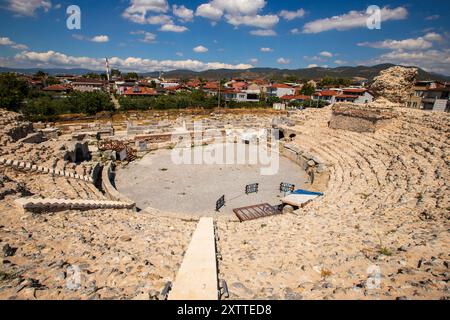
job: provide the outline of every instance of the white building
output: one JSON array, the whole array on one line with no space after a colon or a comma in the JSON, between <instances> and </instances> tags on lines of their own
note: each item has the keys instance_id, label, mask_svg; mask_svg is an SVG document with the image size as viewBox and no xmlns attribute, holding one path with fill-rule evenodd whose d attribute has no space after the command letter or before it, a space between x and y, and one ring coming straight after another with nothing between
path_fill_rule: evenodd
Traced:
<instances>
[{"instance_id":1,"label":"white building","mask_svg":"<svg viewBox=\"0 0 450 320\"><path fill-rule=\"evenodd\" d=\"M267 88L267 96L270 97L276 97L280 98L287 95L294 95L295 93L295 88L285 84L274 84L268 87Z\"/></svg>"}]
</instances>

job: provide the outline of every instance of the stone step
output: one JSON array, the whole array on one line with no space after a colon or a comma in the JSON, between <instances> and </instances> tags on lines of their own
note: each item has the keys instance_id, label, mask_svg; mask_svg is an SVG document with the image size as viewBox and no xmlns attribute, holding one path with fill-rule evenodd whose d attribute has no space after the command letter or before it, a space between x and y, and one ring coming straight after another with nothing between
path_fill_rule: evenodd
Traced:
<instances>
[{"instance_id":1,"label":"stone step","mask_svg":"<svg viewBox=\"0 0 450 320\"><path fill-rule=\"evenodd\" d=\"M218 300L218 285L215 240L213 218L207 217L201 218L193 235L189 246L186 252L182 263L176 277L172 290L169 295L169 300Z\"/></svg>"},{"instance_id":2,"label":"stone step","mask_svg":"<svg viewBox=\"0 0 450 320\"><path fill-rule=\"evenodd\" d=\"M46 199L24 198L19 199L15 200L16 205L23 209L25 211L46 211L69 210L84 210L107 209L134 209L134 204L127 203L116 201L90 200L78 200L56 199L44 198Z\"/></svg>"},{"instance_id":3,"label":"stone step","mask_svg":"<svg viewBox=\"0 0 450 320\"><path fill-rule=\"evenodd\" d=\"M32 163L15 160L0 158L0 165L11 167L17 170L34 172L38 173L49 174L69 178L86 181L87 182L94 183L93 177L80 175L74 173L70 173L66 171L56 169L52 169L32 164Z\"/></svg>"}]
</instances>

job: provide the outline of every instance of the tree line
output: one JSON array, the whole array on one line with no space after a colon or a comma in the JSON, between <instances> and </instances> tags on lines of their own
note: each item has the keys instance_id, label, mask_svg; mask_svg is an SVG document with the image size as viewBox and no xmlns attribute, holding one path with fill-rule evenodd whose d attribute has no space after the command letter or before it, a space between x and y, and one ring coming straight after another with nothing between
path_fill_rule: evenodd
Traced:
<instances>
[{"instance_id":1,"label":"tree line","mask_svg":"<svg viewBox=\"0 0 450 320\"><path fill-rule=\"evenodd\" d=\"M103 92L94 92L90 93L74 92L70 93L64 98L58 97L53 94L44 92L30 87L26 81L11 73L0 74L0 107L11 111L23 113L29 119L35 121L46 120L50 121L56 119L58 115L67 114L77 114L94 115L100 112L107 111L112 111L115 109L113 104L110 99L109 95Z\"/></svg>"},{"instance_id":2,"label":"tree line","mask_svg":"<svg viewBox=\"0 0 450 320\"><path fill-rule=\"evenodd\" d=\"M59 95L32 88L25 80L12 73L2 73L0 77L0 108L22 113L29 119L33 121L52 121L64 114L82 114L90 116L106 111L113 112L115 108L108 94L104 92L70 92L63 97ZM260 102L244 102L226 101L223 97L219 100L217 96L212 96L201 90L195 90L191 92L183 92L172 95L163 95L155 97L119 97L120 111L124 112L134 110L147 110L151 109L158 110L195 108L212 109L217 107L238 108L267 108L278 102L282 102L278 97L262 97ZM38 72L34 77L43 80L46 84L59 82L55 79L42 72ZM300 92L305 95L313 95L315 88L307 83ZM298 107L309 107L312 103L307 102L303 103L292 103L291 106ZM97 74L89 74L85 77L97 77ZM130 77L135 77L137 74L126 74Z\"/></svg>"}]
</instances>

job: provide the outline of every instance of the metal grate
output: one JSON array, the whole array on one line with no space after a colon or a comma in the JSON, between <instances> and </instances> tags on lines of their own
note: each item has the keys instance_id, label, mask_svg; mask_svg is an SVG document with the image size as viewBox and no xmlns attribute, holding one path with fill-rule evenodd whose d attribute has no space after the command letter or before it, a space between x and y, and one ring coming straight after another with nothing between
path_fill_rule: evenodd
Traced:
<instances>
[{"instance_id":1,"label":"metal grate","mask_svg":"<svg viewBox=\"0 0 450 320\"><path fill-rule=\"evenodd\" d=\"M233 213L234 212L241 222L252 220L275 215L282 214L282 211L277 207L272 206L266 203L264 204L260 204L241 208L233 209Z\"/></svg>"}]
</instances>

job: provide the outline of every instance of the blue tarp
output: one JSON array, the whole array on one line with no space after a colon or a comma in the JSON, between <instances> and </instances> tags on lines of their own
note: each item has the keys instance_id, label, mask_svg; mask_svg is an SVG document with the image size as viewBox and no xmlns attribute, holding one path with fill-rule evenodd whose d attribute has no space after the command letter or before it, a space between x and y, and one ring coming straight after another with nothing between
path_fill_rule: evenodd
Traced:
<instances>
[{"instance_id":1,"label":"blue tarp","mask_svg":"<svg viewBox=\"0 0 450 320\"><path fill-rule=\"evenodd\" d=\"M295 191L291 194L306 195L313 195L322 196L325 194L318 192L314 192L306 190L300 189L299 189Z\"/></svg>"}]
</instances>

